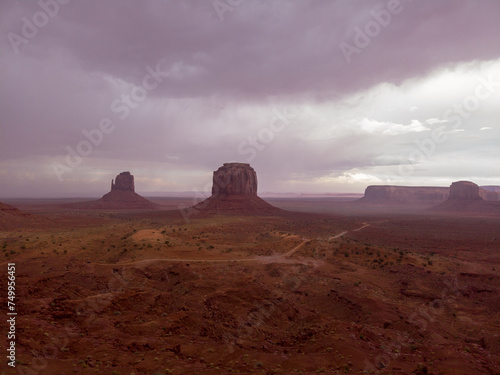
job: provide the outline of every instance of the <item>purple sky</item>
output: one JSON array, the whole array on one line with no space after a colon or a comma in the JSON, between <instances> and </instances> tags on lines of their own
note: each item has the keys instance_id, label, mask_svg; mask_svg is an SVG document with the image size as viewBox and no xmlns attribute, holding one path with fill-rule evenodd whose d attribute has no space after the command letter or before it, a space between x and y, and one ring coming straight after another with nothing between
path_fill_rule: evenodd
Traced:
<instances>
[{"instance_id":1,"label":"purple sky","mask_svg":"<svg viewBox=\"0 0 500 375\"><path fill-rule=\"evenodd\" d=\"M137 192L210 191L212 171L229 161L251 162L259 177L259 192L361 192L370 184L429 185L448 186L452 181L468 179L482 185L500 185L499 149L500 89L500 2L488 0L289 1L229 0L202 1L60 0L7 0L0 2L0 198L98 196L108 192L110 179L126 169L135 175Z\"/></svg>"}]
</instances>

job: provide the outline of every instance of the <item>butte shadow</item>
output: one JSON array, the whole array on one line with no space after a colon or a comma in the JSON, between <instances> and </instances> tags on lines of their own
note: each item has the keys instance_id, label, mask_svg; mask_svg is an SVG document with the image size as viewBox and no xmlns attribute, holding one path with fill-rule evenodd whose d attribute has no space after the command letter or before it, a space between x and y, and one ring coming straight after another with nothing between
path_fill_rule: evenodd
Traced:
<instances>
[{"instance_id":1,"label":"butte shadow","mask_svg":"<svg viewBox=\"0 0 500 375\"><path fill-rule=\"evenodd\" d=\"M69 204L64 206L67 207L82 209L158 209L160 206L135 193L135 189L134 176L127 171L119 174L115 179L111 181L111 191L103 196L100 200Z\"/></svg>"},{"instance_id":2,"label":"butte shadow","mask_svg":"<svg viewBox=\"0 0 500 375\"><path fill-rule=\"evenodd\" d=\"M192 207L193 214L207 214L258 215L270 215L282 213L282 210L273 206L257 196L257 176L255 171L248 163L224 163L218 170L213 172L213 178L212 195L208 198Z\"/></svg>"}]
</instances>

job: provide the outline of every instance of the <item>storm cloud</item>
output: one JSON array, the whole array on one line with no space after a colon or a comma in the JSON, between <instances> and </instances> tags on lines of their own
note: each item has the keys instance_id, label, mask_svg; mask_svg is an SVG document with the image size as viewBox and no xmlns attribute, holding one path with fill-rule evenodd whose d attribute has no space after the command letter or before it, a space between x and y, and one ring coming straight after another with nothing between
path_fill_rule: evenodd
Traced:
<instances>
[{"instance_id":1,"label":"storm cloud","mask_svg":"<svg viewBox=\"0 0 500 375\"><path fill-rule=\"evenodd\" d=\"M497 159L499 143L500 46L498 42L500 3L486 0L430 1L278 1L133 1L23 0L3 2L0 6L0 69L2 77L0 91L0 197L97 195L106 191L109 180L124 169L135 174L138 192L205 191L213 170L228 161L250 162L259 175L259 192L361 192L370 183L445 185L459 179L470 179L480 184L500 184Z\"/></svg>"}]
</instances>

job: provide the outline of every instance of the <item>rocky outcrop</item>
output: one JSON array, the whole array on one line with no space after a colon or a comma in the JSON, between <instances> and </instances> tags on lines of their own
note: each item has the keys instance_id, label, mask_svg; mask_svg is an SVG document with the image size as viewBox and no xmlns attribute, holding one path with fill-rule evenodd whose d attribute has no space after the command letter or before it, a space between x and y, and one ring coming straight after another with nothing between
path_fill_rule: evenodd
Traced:
<instances>
[{"instance_id":1,"label":"rocky outcrop","mask_svg":"<svg viewBox=\"0 0 500 375\"><path fill-rule=\"evenodd\" d=\"M213 173L213 178L212 195L222 195L226 196L231 195L257 196L257 176L255 171L248 163L224 163L218 170Z\"/></svg>"},{"instance_id":2,"label":"rocky outcrop","mask_svg":"<svg viewBox=\"0 0 500 375\"><path fill-rule=\"evenodd\" d=\"M449 200L482 200L482 199L479 193L479 186L473 182L467 181L459 181L457 182L453 182L450 187Z\"/></svg>"},{"instance_id":3,"label":"rocky outcrop","mask_svg":"<svg viewBox=\"0 0 500 375\"><path fill-rule=\"evenodd\" d=\"M375 204L428 204L430 205L439 203L444 201L448 198L449 188L445 187L416 187L402 186L380 185L373 185L366 188L364 197L359 200L360 203Z\"/></svg>"},{"instance_id":4,"label":"rocky outcrop","mask_svg":"<svg viewBox=\"0 0 500 375\"><path fill-rule=\"evenodd\" d=\"M435 187L427 186L417 187L403 186L381 185L371 185L366 188L364 197L358 200L358 203L388 205L394 205L419 204L432 206L438 204L447 200L450 194L450 187ZM463 181L454 183L454 194L457 198L460 196L470 194L476 195L476 188L468 185L468 183L477 186L471 182ZM479 187L479 197L488 201L499 201L499 193L493 189L489 190ZM464 192L469 189L469 193Z\"/></svg>"},{"instance_id":5,"label":"rocky outcrop","mask_svg":"<svg viewBox=\"0 0 500 375\"><path fill-rule=\"evenodd\" d=\"M460 181L456 182L453 182L450 188L450 194L448 199L440 204L432 208L433 211L445 213L464 213L486 215L500 215L500 202L489 201L482 198L483 194L491 193L486 190L480 189L479 186L472 182L468 181Z\"/></svg>"},{"instance_id":6,"label":"rocky outcrop","mask_svg":"<svg viewBox=\"0 0 500 375\"><path fill-rule=\"evenodd\" d=\"M249 164L243 163L224 163L223 166L213 173L213 178L212 195L208 198L189 209L190 214L234 214L238 215L255 214L269 214L281 212L280 210L257 196L257 176L255 171Z\"/></svg>"},{"instance_id":7,"label":"rocky outcrop","mask_svg":"<svg viewBox=\"0 0 500 375\"><path fill-rule=\"evenodd\" d=\"M134 176L130 174L131 173L127 171L125 172L121 172L117 177L116 175L115 183L112 179L111 186L111 191L118 190L135 192Z\"/></svg>"},{"instance_id":8,"label":"rocky outcrop","mask_svg":"<svg viewBox=\"0 0 500 375\"><path fill-rule=\"evenodd\" d=\"M135 192L134 176L129 173L131 172L121 172L111 183L111 191L103 196L101 199L95 201L76 203L65 206L68 207L82 209L155 209L159 207L159 205L152 202L141 196Z\"/></svg>"}]
</instances>

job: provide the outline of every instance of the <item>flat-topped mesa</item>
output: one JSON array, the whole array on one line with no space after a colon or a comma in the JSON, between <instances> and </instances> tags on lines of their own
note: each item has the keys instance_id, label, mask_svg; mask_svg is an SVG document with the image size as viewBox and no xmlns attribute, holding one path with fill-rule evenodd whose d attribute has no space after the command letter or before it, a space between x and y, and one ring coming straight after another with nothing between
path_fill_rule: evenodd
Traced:
<instances>
[{"instance_id":1,"label":"flat-topped mesa","mask_svg":"<svg viewBox=\"0 0 500 375\"><path fill-rule=\"evenodd\" d=\"M450 187L449 200L481 200L483 199L480 194L480 189L478 185L472 182L468 181L459 181L457 182L453 182Z\"/></svg>"},{"instance_id":2,"label":"flat-topped mesa","mask_svg":"<svg viewBox=\"0 0 500 375\"><path fill-rule=\"evenodd\" d=\"M232 195L257 196L257 176L255 171L248 163L224 163L218 170L213 172L213 177L212 196L228 196Z\"/></svg>"},{"instance_id":3,"label":"flat-topped mesa","mask_svg":"<svg viewBox=\"0 0 500 375\"><path fill-rule=\"evenodd\" d=\"M442 202L448 198L449 188L445 187L432 187L422 186L418 187L385 185L371 185L366 188L364 197L359 200L359 202L381 204L434 204Z\"/></svg>"},{"instance_id":4,"label":"flat-topped mesa","mask_svg":"<svg viewBox=\"0 0 500 375\"><path fill-rule=\"evenodd\" d=\"M111 191L117 190L130 191L135 192L134 177L129 171L125 171L127 172L123 172L116 176L115 181L115 183L112 179L111 186Z\"/></svg>"}]
</instances>

